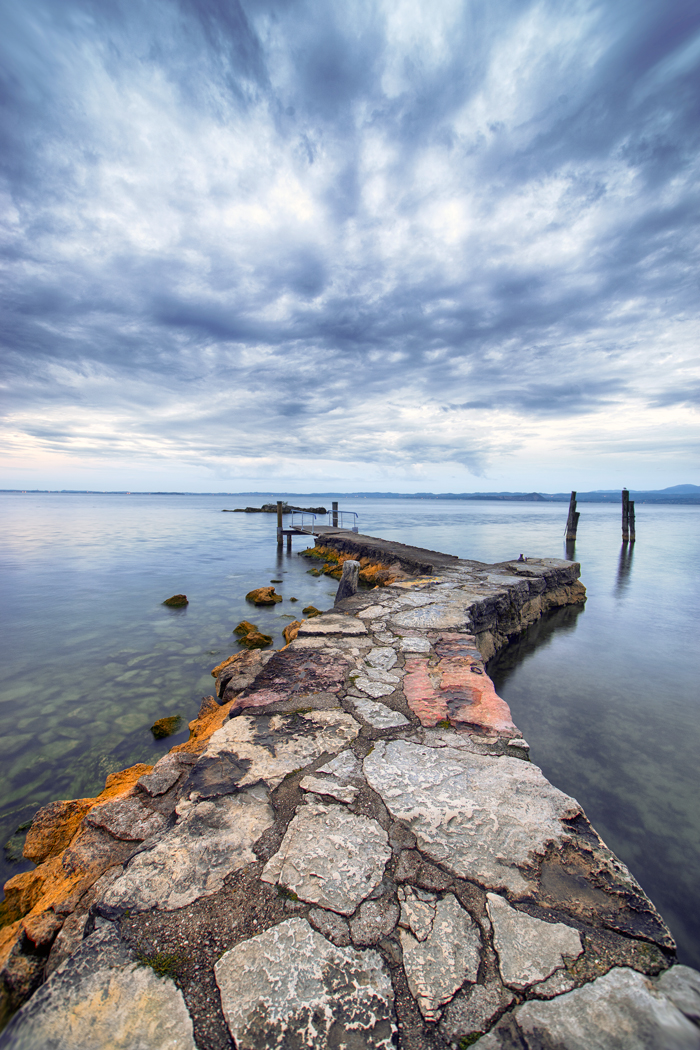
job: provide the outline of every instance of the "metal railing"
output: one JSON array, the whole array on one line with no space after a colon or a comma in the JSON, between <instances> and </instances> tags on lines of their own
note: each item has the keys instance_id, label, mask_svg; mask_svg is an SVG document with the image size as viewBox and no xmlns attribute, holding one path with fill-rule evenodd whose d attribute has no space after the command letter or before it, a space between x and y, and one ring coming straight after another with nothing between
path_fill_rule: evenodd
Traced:
<instances>
[{"instance_id":1,"label":"metal railing","mask_svg":"<svg viewBox=\"0 0 700 1050\"><path fill-rule=\"evenodd\" d=\"M337 510L328 512L328 525L335 526L355 533L359 532L357 522L358 518L358 514L354 512Z\"/></svg>"},{"instance_id":2,"label":"metal railing","mask_svg":"<svg viewBox=\"0 0 700 1050\"><path fill-rule=\"evenodd\" d=\"M337 510L328 512L326 525L336 527L358 533L358 514L354 512ZM317 515L309 512L292 512L289 527L311 535L318 534Z\"/></svg>"},{"instance_id":3,"label":"metal railing","mask_svg":"<svg viewBox=\"0 0 700 1050\"><path fill-rule=\"evenodd\" d=\"M290 527L314 535L315 533L315 526L317 515L309 512L292 512Z\"/></svg>"}]
</instances>

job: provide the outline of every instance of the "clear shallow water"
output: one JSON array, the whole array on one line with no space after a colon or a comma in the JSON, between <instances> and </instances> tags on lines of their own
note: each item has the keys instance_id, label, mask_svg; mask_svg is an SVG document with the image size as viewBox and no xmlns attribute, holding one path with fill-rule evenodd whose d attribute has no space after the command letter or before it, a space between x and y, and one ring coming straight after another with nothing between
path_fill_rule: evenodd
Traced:
<instances>
[{"instance_id":1,"label":"clear shallow water","mask_svg":"<svg viewBox=\"0 0 700 1050\"><path fill-rule=\"evenodd\" d=\"M246 497L0 494L2 599L0 617L3 676L0 691L0 832L2 843L40 806L53 799L97 794L108 773L138 761L154 761L187 733L157 743L148 729L156 718L171 714L195 718L201 697L212 691L211 667L238 649L231 631L242 618L253 620L281 646L283 628L309 602L323 609L332 603L336 582L307 575L309 563L295 554L276 552L274 516L221 514L222 509L251 501ZM618 507L583 504L576 551L589 597L585 608L554 612L491 663L489 670L531 746L533 759L558 787L578 798L605 841L627 863L670 923L685 962L700 966L700 773L700 708L697 634L700 615L697 569L700 559L700 508L637 506L638 541L631 557L621 552ZM566 505L362 499L340 505L360 513L360 531L488 562L519 555L562 555ZM268 611L245 604L245 592L279 577L285 601ZM191 604L182 611L161 606L163 600L175 592L186 592ZM6 855L0 862L2 879L29 865L9 863Z\"/></svg>"}]
</instances>

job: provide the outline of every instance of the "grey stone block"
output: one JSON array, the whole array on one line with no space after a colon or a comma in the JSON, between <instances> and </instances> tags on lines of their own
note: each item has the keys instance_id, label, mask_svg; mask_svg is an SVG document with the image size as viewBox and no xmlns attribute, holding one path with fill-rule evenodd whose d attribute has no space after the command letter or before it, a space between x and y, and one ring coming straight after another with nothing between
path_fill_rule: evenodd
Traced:
<instances>
[{"instance_id":1,"label":"grey stone block","mask_svg":"<svg viewBox=\"0 0 700 1050\"><path fill-rule=\"evenodd\" d=\"M239 1050L270 1050L274 1047L293 1047L326 1050L330 1047L362 1048L366 1050L393 1050L392 1038L395 1033L392 986L382 958L376 951L337 947L311 928L303 918L292 918L236 946L225 954L215 968L225 1018Z\"/></svg>"}]
</instances>

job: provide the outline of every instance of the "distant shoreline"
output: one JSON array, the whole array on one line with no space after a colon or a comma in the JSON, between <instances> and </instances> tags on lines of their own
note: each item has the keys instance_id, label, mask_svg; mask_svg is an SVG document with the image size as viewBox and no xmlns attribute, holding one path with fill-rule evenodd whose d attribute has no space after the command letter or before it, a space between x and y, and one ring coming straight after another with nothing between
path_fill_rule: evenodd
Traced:
<instances>
[{"instance_id":1,"label":"distant shoreline","mask_svg":"<svg viewBox=\"0 0 700 1050\"><path fill-rule=\"evenodd\" d=\"M27 494L130 496L198 496L214 497L253 496L257 497L302 496L311 498L433 500L493 502L561 503L569 501L570 493L509 492L451 493L343 492L326 492L320 493L239 491L235 492L139 491L115 490L84 490L0 489L0 494ZM629 497L639 503L688 506L700 505L700 486L688 485L680 485L662 490L629 490ZM595 490L587 492L577 492L578 503L619 504L621 497L621 490Z\"/></svg>"}]
</instances>

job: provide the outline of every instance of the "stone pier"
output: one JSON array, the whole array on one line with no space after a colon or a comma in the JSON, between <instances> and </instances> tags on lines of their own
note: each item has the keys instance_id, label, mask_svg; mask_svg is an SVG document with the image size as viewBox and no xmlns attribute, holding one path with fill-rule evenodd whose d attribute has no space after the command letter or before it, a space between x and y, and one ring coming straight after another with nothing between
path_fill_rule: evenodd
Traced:
<instances>
[{"instance_id":1,"label":"stone pier","mask_svg":"<svg viewBox=\"0 0 700 1050\"><path fill-rule=\"evenodd\" d=\"M302 622L295 637L282 651L237 654L216 669L216 697L205 700L189 740L155 764L120 774L98 799L55 803L39 813L26 841L37 868L10 881L2 979L8 1011L26 1000L0 1036L1 1050L194 1050L304 1050L391 1050L462 1050L472 1045L491 1050L700 1050L700 973L675 964L675 945L660 915L628 870L602 842L577 802L546 781L485 670L484 660L550 607L585 600L577 564L553 559L487 565L449 558L362 537L322 537L342 555L394 567L392 584L346 598L332 611Z\"/></svg>"}]
</instances>

